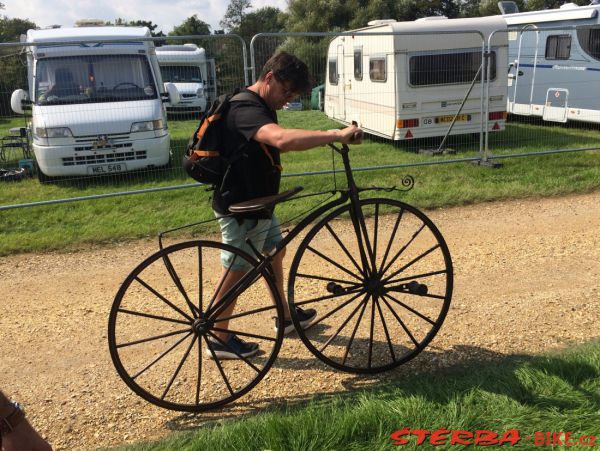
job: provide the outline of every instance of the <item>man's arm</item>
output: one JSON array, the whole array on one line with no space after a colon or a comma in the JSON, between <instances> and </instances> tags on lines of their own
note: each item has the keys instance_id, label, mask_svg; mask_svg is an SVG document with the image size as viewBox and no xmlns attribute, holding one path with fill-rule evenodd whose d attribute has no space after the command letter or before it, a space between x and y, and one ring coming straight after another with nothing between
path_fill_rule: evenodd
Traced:
<instances>
[{"instance_id":1,"label":"man's arm","mask_svg":"<svg viewBox=\"0 0 600 451\"><path fill-rule=\"evenodd\" d=\"M13 409L13 405L10 401L4 394L1 390L0 393L0 418L4 418L12 413Z\"/></svg>"},{"instance_id":2,"label":"man's arm","mask_svg":"<svg viewBox=\"0 0 600 451\"><path fill-rule=\"evenodd\" d=\"M299 129L285 129L274 123L263 125L255 134L252 139L277 148L283 152L305 150L335 142L340 142L346 144L360 144L362 137L362 132L357 126L353 125L340 130L318 131Z\"/></svg>"},{"instance_id":3,"label":"man's arm","mask_svg":"<svg viewBox=\"0 0 600 451\"><path fill-rule=\"evenodd\" d=\"M25 417L19 423L15 425L14 429L10 432L2 434L2 448L6 451L20 451L24 450L35 451L52 451L51 447L37 432L30 424ZM0 391L0 421L13 413L15 408L12 402Z\"/></svg>"}]
</instances>

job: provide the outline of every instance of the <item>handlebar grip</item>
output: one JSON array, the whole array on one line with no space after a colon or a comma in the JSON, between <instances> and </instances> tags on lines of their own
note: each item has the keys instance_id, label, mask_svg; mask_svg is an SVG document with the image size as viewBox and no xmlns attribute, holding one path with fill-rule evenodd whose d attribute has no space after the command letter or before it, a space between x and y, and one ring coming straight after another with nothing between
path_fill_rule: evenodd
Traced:
<instances>
[{"instance_id":1,"label":"handlebar grip","mask_svg":"<svg viewBox=\"0 0 600 451\"><path fill-rule=\"evenodd\" d=\"M352 139L354 141L358 141L363 139L364 133L361 129L360 131L354 133Z\"/></svg>"},{"instance_id":2,"label":"handlebar grip","mask_svg":"<svg viewBox=\"0 0 600 451\"><path fill-rule=\"evenodd\" d=\"M352 141L358 141L363 139L364 134L362 130L359 131L353 134ZM353 120L351 123L353 125L357 127L358 127L358 122Z\"/></svg>"}]
</instances>

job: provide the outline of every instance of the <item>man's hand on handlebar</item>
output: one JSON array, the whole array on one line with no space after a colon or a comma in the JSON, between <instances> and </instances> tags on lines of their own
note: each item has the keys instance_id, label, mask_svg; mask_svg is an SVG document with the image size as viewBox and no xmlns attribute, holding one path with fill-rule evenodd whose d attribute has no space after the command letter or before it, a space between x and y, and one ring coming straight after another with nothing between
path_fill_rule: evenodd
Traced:
<instances>
[{"instance_id":1,"label":"man's hand on handlebar","mask_svg":"<svg viewBox=\"0 0 600 451\"><path fill-rule=\"evenodd\" d=\"M351 125L347 127L338 131L339 139L335 140L344 144L360 144L362 140L363 136L363 132L360 128L355 125Z\"/></svg>"}]
</instances>

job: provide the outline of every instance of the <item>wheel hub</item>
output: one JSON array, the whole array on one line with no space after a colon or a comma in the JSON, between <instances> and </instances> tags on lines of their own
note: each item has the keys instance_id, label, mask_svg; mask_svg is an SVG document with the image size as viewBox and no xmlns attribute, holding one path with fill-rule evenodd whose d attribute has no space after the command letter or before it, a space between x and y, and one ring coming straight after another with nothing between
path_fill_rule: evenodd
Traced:
<instances>
[{"instance_id":1,"label":"wheel hub","mask_svg":"<svg viewBox=\"0 0 600 451\"><path fill-rule=\"evenodd\" d=\"M213 323L204 318L198 318L193 322L192 327L192 329L196 335L206 335L209 330L211 330L212 324Z\"/></svg>"},{"instance_id":2,"label":"wheel hub","mask_svg":"<svg viewBox=\"0 0 600 451\"><path fill-rule=\"evenodd\" d=\"M378 273L365 280L365 288L368 294L381 296L385 292L384 287L382 283L381 277Z\"/></svg>"}]
</instances>

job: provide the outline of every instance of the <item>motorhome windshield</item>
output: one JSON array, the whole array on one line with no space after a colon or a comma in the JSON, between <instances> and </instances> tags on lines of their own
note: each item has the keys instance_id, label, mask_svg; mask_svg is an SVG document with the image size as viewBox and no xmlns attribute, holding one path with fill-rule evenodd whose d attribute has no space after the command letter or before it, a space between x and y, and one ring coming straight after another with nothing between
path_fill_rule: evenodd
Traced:
<instances>
[{"instance_id":1,"label":"motorhome windshield","mask_svg":"<svg viewBox=\"0 0 600 451\"><path fill-rule=\"evenodd\" d=\"M202 82L202 78L200 68L197 66L164 65L161 65L161 71L162 77L164 82L171 82L175 83L180 82L193 82L197 83Z\"/></svg>"},{"instance_id":2,"label":"motorhome windshield","mask_svg":"<svg viewBox=\"0 0 600 451\"><path fill-rule=\"evenodd\" d=\"M145 100L157 98L156 85L152 76L147 58L142 55L88 55L78 56L47 58L39 59L36 64L35 98L37 105L50 105Z\"/></svg>"}]
</instances>

